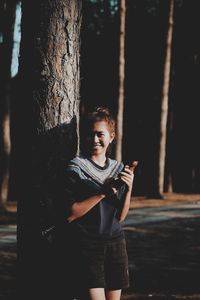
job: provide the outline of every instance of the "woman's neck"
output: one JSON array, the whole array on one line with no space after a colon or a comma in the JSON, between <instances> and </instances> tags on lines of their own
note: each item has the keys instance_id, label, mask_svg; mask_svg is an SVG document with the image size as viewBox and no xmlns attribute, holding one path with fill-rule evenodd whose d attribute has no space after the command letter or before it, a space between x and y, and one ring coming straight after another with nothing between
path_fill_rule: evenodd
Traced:
<instances>
[{"instance_id":1,"label":"woman's neck","mask_svg":"<svg viewBox=\"0 0 200 300\"><path fill-rule=\"evenodd\" d=\"M104 155L100 156L96 156L92 155L90 159L100 166L103 167L105 166L106 160L106 156Z\"/></svg>"}]
</instances>

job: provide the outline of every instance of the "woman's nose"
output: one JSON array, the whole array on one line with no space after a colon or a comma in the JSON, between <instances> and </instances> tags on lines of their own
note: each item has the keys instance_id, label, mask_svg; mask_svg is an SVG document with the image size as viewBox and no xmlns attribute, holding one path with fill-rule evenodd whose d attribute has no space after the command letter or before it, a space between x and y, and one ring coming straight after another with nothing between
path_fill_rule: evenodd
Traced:
<instances>
[{"instance_id":1,"label":"woman's nose","mask_svg":"<svg viewBox=\"0 0 200 300\"><path fill-rule=\"evenodd\" d=\"M98 142L99 140L98 136L97 135L96 133L94 136L94 142Z\"/></svg>"}]
</instances>

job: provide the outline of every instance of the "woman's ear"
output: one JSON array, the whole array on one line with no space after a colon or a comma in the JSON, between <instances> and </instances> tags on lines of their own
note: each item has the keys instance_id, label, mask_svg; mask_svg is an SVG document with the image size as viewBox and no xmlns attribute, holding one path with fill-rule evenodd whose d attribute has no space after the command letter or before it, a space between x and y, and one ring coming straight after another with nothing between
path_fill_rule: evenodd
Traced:
<instances>
[{"instance_id":1,"label":"woman's ear","mask_svg":"<svg viewBox=\"0 0 200 300\"><path fill-rule=\"evenodd\" d=\"M110 145L112 143L115 137L115 133L113 132L109 135L111 136Z\"/></svg>"}]
</instances>

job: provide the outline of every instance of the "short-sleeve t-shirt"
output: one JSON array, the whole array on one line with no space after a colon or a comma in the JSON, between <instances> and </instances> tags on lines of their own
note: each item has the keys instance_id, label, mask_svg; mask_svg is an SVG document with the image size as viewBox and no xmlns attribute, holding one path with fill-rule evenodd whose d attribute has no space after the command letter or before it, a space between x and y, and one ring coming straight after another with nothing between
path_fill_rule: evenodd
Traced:
<instances>
[{"instance_id":1,"label":"short-sleeve t-shirt","mask_svg":"<svg viewBox=\"0 0 200 300\"><path fill-rule=\"evenodd\" d=\"M122 170L124 166L122 162L120 163L115 160L108 158L107 159L104 167L101 167L91 160L86 158L77 156L69 162L65 170L64 191L64 201L68 217L71 211L71 207L74 202L80 202L94 195L102 193L102 188L105 182L110 178L117 176ZM99 239L114 239L123 236L123 232L122 227L118 219L118 214L120 209L123 204L125 187L125 185L119 189L117 193L112 196L103 198L103 199L84 215L73 221L75 227L82 234Z\"/></svg>"}]
</instances>

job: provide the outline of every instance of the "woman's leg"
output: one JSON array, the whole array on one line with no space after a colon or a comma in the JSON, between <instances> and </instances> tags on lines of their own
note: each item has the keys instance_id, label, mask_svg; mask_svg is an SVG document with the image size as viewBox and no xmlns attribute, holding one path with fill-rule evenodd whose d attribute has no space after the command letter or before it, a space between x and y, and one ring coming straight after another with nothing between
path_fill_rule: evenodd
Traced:
<instances>
[{"instance_id":1,"label":"woman's leg","mask_svg":"<svg viewBox=\"0 0 200 300\"><path fill-rule=\"evenodd\" d=\"M120 300L121 294L121 290L109 290L111 291L106 291L106 300Z\"/></svg>"},{"instance_id":2,"label":"woman's leg","mask_svg":"<svg viewBox=\"0 0 200 300\"><path fill-rule=\"evenodd\" d=\"M106 300L105 295L105 293L104 288L91 288L89 291L89 299L92 300Z\"/></svg>"}]
</instances>

